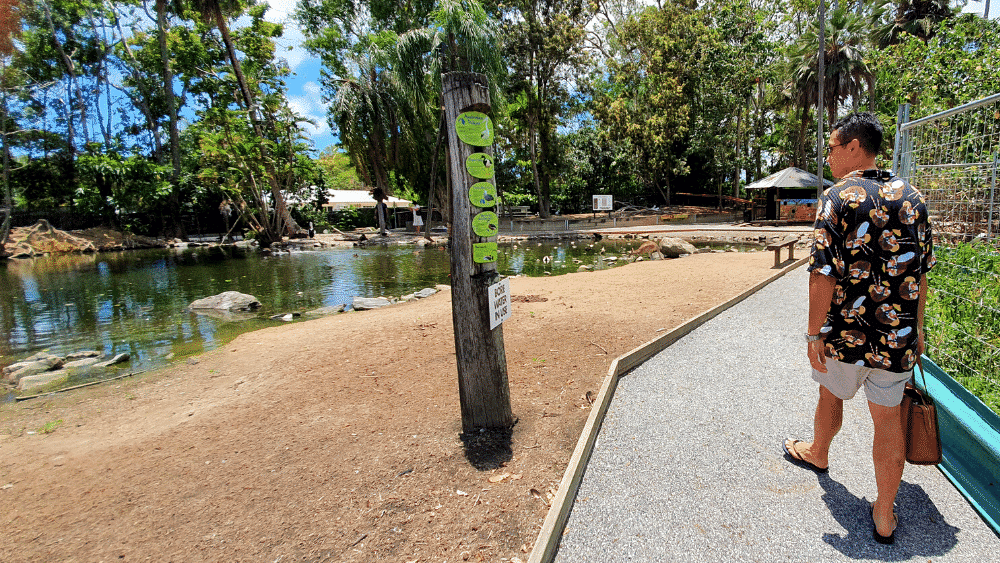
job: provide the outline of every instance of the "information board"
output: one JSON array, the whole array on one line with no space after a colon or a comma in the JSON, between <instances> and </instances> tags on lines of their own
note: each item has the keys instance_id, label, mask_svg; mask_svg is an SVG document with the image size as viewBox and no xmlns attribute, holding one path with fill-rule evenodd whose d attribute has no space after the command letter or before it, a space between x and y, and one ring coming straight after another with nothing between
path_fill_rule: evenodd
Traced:
<instances>
[{"instance_id":1,"label":"information board","mask_svg":"<svg viewBox=\"0 0 1000 563\"><path fill-rule=\"evenodd\" d=\"M482 243L473 243L473 261L476 263L492 263L497 261L498 251L497 242L484 242Z\"/></svg>"},{"instance_id":2,"label":"information board","mask_svg":"<svg viewBox=\"0 0 1000 563\"><path fill-rule=\"evenodd\" d=\"M485 208L494 207L497 202L497 195L496 188L491 182L479 182L472 185L469 190L469 195L470 201L475 207Z\"/></svg>"},{"instance_id":3,"label":"information board","mask_svg":"<svg viewBox=\"0 0 1000 563\"><path fill-rule=\"evenodd\" d=\"M484 211L474 216L472 222L473 231L477 236L486 237L495 236L498 231L498 218L497 214L491 211Z\"/></svg>"},{"instance_id":4,"label":"information board","mask_svg":"<svg viewBox=\"0 0 1000 563\"><path fill-rule=\"evenodd\" d=\"M505 278L488 287L489 305L490 330L494 329L511 316L511 308L510 285L509 278Z\"/></svg>"},{"instance_id":5,"label":"information board","mask_svg":"<svg viewBox=\"0 0 1000 563\"><path fill-rule=\"evenodd\" d=\"M457 134L460 140L469 145L483 147L492 145L493 141L493 129L490 118L486 114L479 112L465 112L458 115L455 125Z\"/></svg>"},{"instance_id":6,"label":"information board","mask_svg":"<svg viewBox=\"0 0 1000 563\"><path fill-rule=\"evenodd\" d=\"M613 195L593 195L593 211L609 211L613 210Z\"/></svg>"},{"instance_id":7,"label":"information board","mask_svg":"<svg viewBox=\"0 0 1000 563\"><path fill-rule=\"evenodd\" d=\"M470 175L476 178L483 179L487 179L492 178L495 172L494 167L494 161L493 157L485 153L473 153L468 156L466 160L466 168Z\"/></svg>"}]
</instances>

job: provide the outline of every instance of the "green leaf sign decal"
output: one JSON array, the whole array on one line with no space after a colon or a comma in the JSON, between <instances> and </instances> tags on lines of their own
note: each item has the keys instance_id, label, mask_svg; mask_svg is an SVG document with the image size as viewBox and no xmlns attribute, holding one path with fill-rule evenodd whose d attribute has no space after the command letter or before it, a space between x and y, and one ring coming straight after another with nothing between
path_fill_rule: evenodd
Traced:
<instances>
[{"instance_id":1,"label":"green leaf sign decal","mask_svg":"<svg viewBox=\"0 0 1000 563\"><path fill-rule=\"evenodd\" d=\"M495 236L498 231L498 218L497 214L491 211L484 211L473 217L472 223L472 227L475 234L481 237L486 237Z\"/></svg>"},{"instance_id":2,"label":"green leaf sign decal","mask_svg":"<svg viewBox=\"0 0 1000 563\"><path fill-rule=\"evenodd\" d=\"M490 179L495 173L493 157L485 153L473 153L466 158L466 168L470 175L476 178L483 179Z\"/></svg>"},{"instance_id":3,"label":"green leaf sign decal","mask_svg":"<svg viewBox=\"0 0 1000 563\"><path fill-rule=\"evenodd\" d=\"M462 141L470 145L483 147L492 145L493 141L493 127L490 119L486 114L479 112L466 112L459 114L455 124L457 134Z\"/></svg>"},{"instance_id":4,"label":"green leaf sign decal","mask_svg":"<svg viewBox=\"0 0 1000 563\"><path fill-rule=\"evenodd\" d=\"M494 207L497 202L497 196L496 187L492 184L488 182L479 182L470 186L469 193L469 197L472 205L483 208Z\"/></svg>"},{"instance_id":5,"label":"green leaf sign decal","mask_svg":"<svg viewBox=\"0 0 1000 563\"><path fill-rule=\"evenodd\" d=\"M483 243L473 243L473 259L475 263L491 263L496 262L498 254L497 242L487 242Z\"/></svg>"}]
</instances>

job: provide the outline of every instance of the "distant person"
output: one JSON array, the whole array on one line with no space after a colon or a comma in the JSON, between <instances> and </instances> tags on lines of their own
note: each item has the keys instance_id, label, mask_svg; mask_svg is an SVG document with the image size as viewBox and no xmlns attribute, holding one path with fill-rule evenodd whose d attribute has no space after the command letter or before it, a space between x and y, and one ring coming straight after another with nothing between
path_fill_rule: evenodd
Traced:
<instances>
[{"instance_id":1,"label":"distant person","mask_svg":"<svg viewBox=\"0 0 1000 563\"><path fill-rule=\"evenodd\" d=\"M904 387L924 347L923 319L927 293L927 273L934 265L932 233L923 196L905 181L874 166L883 140L883 128L871 113L852 113L833 125L826 156L833 176L842 179L820 197L809 267L809 316L806 337L813 379L820 384L818 404L815 411L813 442L786 439L782 447L793 462L822 474L828 471L830 444L842 426L843 400L852 398L863 386L874 425L873 456L878 497L871 505L874 541L891 545L899 521L893 507L906 460L900 410Z\"/></svg>"},{"instance_id":2,"label":"distant person","mask_svg":"<svg viewBox=\"0 0 1000 563\"><path fill-rule=\"evenodd\" d=\"M376 202L375 211L375 217L381 236L387 236L386 226L388 222L388 209L385 201L389 197L382 188L376 187L370 193Z\"/></svg>"},{"instance_id":3,"label":"distant person","mask_svg":"<svg viewBox=\"0 0 1000 563\"><path fill-rule=\"evenodd\" d=\"M413 215L413 221L412 223L415 228L417 234L420 234L421 228L424 224L422 219L419 213L420 212L420 208L419 204L415 204L410 208Z\"/></svg>"}]
</instances>

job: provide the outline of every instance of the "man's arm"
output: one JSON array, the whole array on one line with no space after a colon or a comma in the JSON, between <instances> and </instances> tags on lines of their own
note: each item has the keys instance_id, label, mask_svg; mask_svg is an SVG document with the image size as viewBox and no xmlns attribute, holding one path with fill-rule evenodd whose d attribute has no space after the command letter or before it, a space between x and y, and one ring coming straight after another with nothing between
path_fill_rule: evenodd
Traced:
<instances>
[{"instance_id":1,"label":"man's arm","mask_svg":"<svg viewBox=\"0 0 1000 563\"><path fill-rule=\"evenodd\" d=\"M916 352L918 357L923 354L925 350L924 329L924 315L926 303L928 295L928 282L926 274L921 274L918 302L917 323L917 331Z\"/></svg>"},{"instance_id":2,"label":"man's arm","mask_svg":"<svg viewBox=\"0 0 1000 563\"><path fill-rule=\"evenodd\" d=\"M836 284L835 278L813 271L810 276L809 285L809 315L807 333L811 335L817 335L825 323L832 301ZM808 343L808 354L812 367L818 371L826 373L827 369L825 365L826 360L824 340L817 340Z\"/></svg>"}]
</instances>

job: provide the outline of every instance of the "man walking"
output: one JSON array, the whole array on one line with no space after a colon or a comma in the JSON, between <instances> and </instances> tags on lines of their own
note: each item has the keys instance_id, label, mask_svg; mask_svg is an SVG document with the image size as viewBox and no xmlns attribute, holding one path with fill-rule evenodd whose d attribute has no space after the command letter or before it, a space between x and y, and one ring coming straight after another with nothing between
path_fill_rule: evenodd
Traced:
<instances>
[{"instance_id":1,"label":"man walking","mask_svg":"<svg viewBox=\"0 0 1000 563\"><path fill-rule=\"evenodd\" d=\"M923 196L906 182L874 167L883 139L883 128L871 113L852 113L833 125L826 158L834 177L842 179L820 197L809 269L808 355L820 393L815 413L813 442L786 439L784 449L793 462L819 472L827 472L830 443L841 428L844 400L852 398L863 386L874 425L873 456L878 497L871 507L875 541L892 544L898 521L893 509L905 462L904 441L899 407L906 381L924 348L923 318L927 292L926 274L934 265L932 235Z\"/></svg>"}]
</instances>

